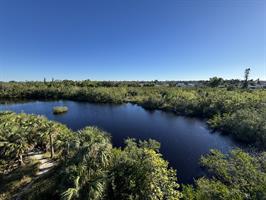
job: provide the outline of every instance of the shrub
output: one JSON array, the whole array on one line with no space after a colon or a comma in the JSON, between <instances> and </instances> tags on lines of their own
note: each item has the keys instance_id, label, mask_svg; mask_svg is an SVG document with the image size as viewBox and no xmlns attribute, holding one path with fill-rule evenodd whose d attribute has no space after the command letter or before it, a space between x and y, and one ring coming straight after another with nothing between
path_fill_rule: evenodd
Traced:
<instances>
[{"instance_id":1,"label":"shrub","mask_svg":"<svg viewBox=\"0 0 266 200\"><path fill-rule=\"evenodd\" d=\"M60 114L64 113L68 111L68 107L64 106L57 106L53 108L53 113L56 114Z\"/></svg>"}]
</instances>

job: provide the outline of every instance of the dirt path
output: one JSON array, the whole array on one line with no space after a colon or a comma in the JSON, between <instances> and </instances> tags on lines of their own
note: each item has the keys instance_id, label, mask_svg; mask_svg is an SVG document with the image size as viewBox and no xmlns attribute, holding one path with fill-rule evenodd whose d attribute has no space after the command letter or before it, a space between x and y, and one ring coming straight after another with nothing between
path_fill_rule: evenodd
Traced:
<instances>
[{"instance_id":1,"label":"dirt path","mask_svg":"<svg viewBox=\"0 0 266 200\"><path fill-rule=\"evenodd\" d=\"M33 178L32 178L31 182L27 184L24 188L22 188L20 192L13 197L13 199L18 200L22 199L21 198L21 195L29 189L30 189L32 185L34 182L35 181L50 170L55 164L55 162L49 159L45 158L43 153L39 152L41 153L35 153L29 154L28 158L34 160L38 160L40 164L39 164L38 168L38 172L37 172L35 177Z\"/></svg>"},{"instance_id":2,"label":"dirt path","mask_svg":"<svg viewBox=\"0 0 266 200\"><path fill-rule=\"evenodd\" d=\"M40 163L39 167L38 168L39 170L36 175L37 177L37 178L41 175L45 174L46 173L55 165L54 161L50 160L46 158L44 158L43 154L38 154L30 156L31 159L34 159L39 161Z\"/></svg>"}]
</instances>

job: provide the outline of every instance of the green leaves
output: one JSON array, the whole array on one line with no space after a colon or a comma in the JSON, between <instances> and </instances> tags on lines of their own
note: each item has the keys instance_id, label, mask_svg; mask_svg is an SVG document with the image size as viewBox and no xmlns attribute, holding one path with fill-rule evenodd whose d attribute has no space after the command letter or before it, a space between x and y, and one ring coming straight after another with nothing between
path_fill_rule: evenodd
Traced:
<instances>
[{"instance_id":1,"label":"green leaves","mask_svg":"<svg viewBox=\"0 0 266 200\"><path fill-rule=\"evenodd\" d=\"M79 196L86 198L93 199L97 200L102 198L106 193L107 171L111 161L111 152L112 146L108 135L98 129L94 127L87 127L76 133L76 140L73 140L79 145L73 145L71 150L73 155L70 159L66 161L66 167L63 171L63 179L62 186L65 190L62 194L62 197L65 198L74 199Z\"/></svg>"},{"instance_id":2,"label":"green leaves","mask_svg":"<svg viewBox=\"0 0 266 200\"><path fill-rule=\"evenodd\" d=\"M255 108L246 108L244 109L240 109L233 113L230 113L222 115L216 115L211 119L207 122L211 125L211 127L219 129L226 133L229 133L239 140L243 141L247 143L254 143L263 148L265 148L266 146L266 125L265 121L266 117L266 109L264 108L257 109Z\"/></svg>"},{"instance_id":3,"label":"green leaves","mask_svg":"<svg viewBox=\"0 0 266 200\"><path fill-rule=\"evenodd\" d=\"M62 194L62 199L65 200L70 200L75 198L78 197L78 189L74 188L69 188L64 192Z\"/></svg>"},{"instance_id":4,"label":"green leaves","mask_svg":"<svg viewBox=\"0 0 266 200\"><path fill-rule=\"evenodd\" d=\"M151 200L158 199L176 200L180 198L179 186L176 179L176 172L172 169L168 169L168 162L164 160L159 152L159 143L153 140L136 142L133 138L126 140L126 146L124 150L118 149L113 149L111 145L109 136L102 131L94 127L87 127L75 134L77 138L76 142L80 145L73 145L72 149L73 153L71 158L65 162L65 167L63 170L61 186L63 189L62 198L69 199L117 199L129 199L140 200L144 199Z\"/></svg>"},{"instance_id":5,"label":"green leaves","mask_svg":"<svg viewBox=\"0 0 266 200\"><path fill-rule=\"evenodd\" d=\"M178 190L179 186L176 179L176 172L173 170L168 168L168 162L162 159L162 155L157 152L158 148L157 143L151 140L149 141L139 142L139 143L132 139L128 139L126 142L126 146L124 150L120 150L115 151L113 165L112 170L111 185L111 189L112 199L133 199L138 200L145 199L149 200L164 199L170 199L172 200L180 198L180 194Z\"/></svg>"},{"instance_id":6,"label":"green leaves","mask_svg":"<svg viewBox=\"0 0 266 200\"><path fill-rule=\"evenodd\" d=\"M245 90L238 88L241 84L241 80L224 80L217 77L213 77L207 82L201 81L197 83L199 87L194 87L190 88L185 84L180 88L161 85L160 82L112 82L108 81L100 82L87 80L83 81L72 81L66 80L62 81L42 82L28 82L24 83L20 82L1 83L3 88L0 92L0 98L52 99L67 99L100 103L119 103L130 102L139 104L148 109L162 109L172 111L178 114L182 115L202 117L209 119L212 127L232 134L237 139L256 145L265 147L266 141L266 136L265 129L266 123L262 123L266 116L264 109L266 106L266 90L262 89L250 90ZM227 87L231 88L230 91L225 88ZM234 121L239 123L230 123ZM216 87L221 85L222 88ZM176 83L172 82L172 86Z\"/></svg>"},{"instance_id":7,"label":"green leaves","mask_svg":"<svg viewBox=\"0 0 266 200\"><path fill-rule=\"evenodd\" d=\"M236 188L231 188L222 183L221 181L217 180L210 180L205 178L201 178L196 181L196 189L195 191L191 187L189 192L188 188L184 188L184 199L187 200L238 200L243 200L245 196L245 194L240 192L240 190Z\"/></svg>"},{"instance_id":8,"label":"green leaves","mask_svg":"<svg viewBox=\"0 0 266 200\"><path fill-rule=\"evenodd\" d=\"M64 125L54 122L48 121L45 117L33 115L28 115L23 113L17 114L10 112L0 113L0 139L1 137L0 146L0 158L3 158L7 160L11 160L17 158L26 154L31 150L35 148L42 148L48 144L49 140L48 135L52 133L55 138L57 144L58 143L65 141L70 132ZM56 147L60 150L60 144Z\"/></svg>"},{"instance_id":9,"label":"green leaves","mask_svg":"<svg viewBox=\"0 0 266 200\"><path fill-rule=\"evenodd\" d=\"M229 200L233 199L235 200L258 199L258 200L266 198L266 184L265 153L255 155L251 155L239 149L235 149L230 152L229 155L225 155L220 152L216 150L212 150L210 154L201 158L201 163L210 173L210 178L201 178L196 181L196 187L194 188L187 186L184 187L184 192L183 192L185 200L191 199L200 200L210 200L214 199Z\"/></svg>"}]
</instances>

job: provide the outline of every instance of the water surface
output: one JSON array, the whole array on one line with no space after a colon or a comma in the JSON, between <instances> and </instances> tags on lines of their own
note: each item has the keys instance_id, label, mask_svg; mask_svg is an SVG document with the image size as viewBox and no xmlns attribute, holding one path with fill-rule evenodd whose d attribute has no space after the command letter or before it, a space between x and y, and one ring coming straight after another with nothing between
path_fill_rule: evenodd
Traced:
<instances>
[{"instance_id":1,"label":"water surface","mask_svg":"<svg viewBox=\"0 0 266 200\"><path fill-rule=\"evenodd\" d=\"M227 152L234 147L236 147L236 143L230 138L217 133L212 133L207 127L206 123L200 120L178 116L174 114L161 111L148 111L139 106L131 104L114 105L108 104L95 104L82 102L66 101L36 101L32 102L5 104L0 105L0 110L10 110L18 113L23 112L31 114L36 114L45 115L48 119L57 121L65 124L70 128L74 130L81 129L86 126L97 126L108 132L112 135L112 143L116 146L123 146L124 139L128 138L147 139L151 138L161 142L161 152L164 158L169 161L171 167L176 168L179 182L184 183L192 183L194 178L201 176L203 172L198 163L200 156L209 152L209 149L214 148L221 150L223 152ZM60 115L54 115L52 111L54 106L66 106L70 109L67 113Z\"/></svg>"}]
</instances>

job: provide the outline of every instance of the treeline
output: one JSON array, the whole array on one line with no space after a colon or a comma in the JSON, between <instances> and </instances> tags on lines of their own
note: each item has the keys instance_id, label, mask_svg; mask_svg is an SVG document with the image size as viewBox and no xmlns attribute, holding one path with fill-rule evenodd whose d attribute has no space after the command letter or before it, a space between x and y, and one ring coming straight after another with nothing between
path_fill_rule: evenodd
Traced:
<instances>
[{"instance_id":1,"label":"treeline","mask_svg":"<svg viewBox=\"0 0 266 200\"><path fill-rule=\"evenodd\" d=\"M114 103L118 104L128 102L135 103L142 106L147 109L160 109L174 112L180 115L193 116L209 119L210 128L221 130L224 134L231 134L236 138L244 142L265 148L266 146L266 128L265 124L266 106L266 89L249 90L245 89L233 89L205 87L206 88L183 88L163 86L152 86L134 87L118 82L116 86L110 85L108 87L101 82L85 81L64 81L58 82L55 81L51 82L12 82L0 84L0 99L62 99L102 103Z\"/></svg>"},{"instance_id":2,"label":"treeline","mask_svg":"<svg viewBox=\"0 0 266 200\"><path fill-rule=\"evenodd\" d=\"M0 84L20 84L22 83L26 85L43 84L49 87L56 86L62 84L70 86L85 87L152 87L156 86L179 87L194 87L198 88L215 87L227 88L228 89L247 88L249 85L252 89L252 86L258 86L258 88L266 88L266 81L262 81L258 79L256 80L251 79L250 81L248 78L249 74L247 74L245 80L234 79L228 80L218 77L213 77L208 80L188 81L160 81L156 80L150 81L100 81L84 80L80 81L66 80L55 80L53 79L49 81L45 79L42 81L31 81L19 82L15 81L3 82L0 81Z\"/></svg>"},{"instance_id":3,"label":"treeline","mask_svg":"<svg viewBox=\"0 0 266 200\"><path fill-rule=\"evenodd\" d=\"M247 200L251 199L261 200L266 198L266 153L249 154L239 149L233 150L229 155L225 155L215 150L201 158L201 165L208 170L209 176L195 180L195 185L184 185L180 188L177 182L175 170L169 168L167 163L159 152L160 144L154 140L144 141L137 141L131 138L125 141L126 145L123 149L112 147L110 135L94 127L87 127L77 132L73 132L63 125L49 120L41 116L3 112L0 116L0 174L0 199L11 199L16 192L22 192L20 198L29 200L52 199L75 199L114 200L118 199L131 200L176 200L180 199L189 200ZM25 161L29 153L38 151L48 152L58 164L48 173L35 180L27 190L23 190L26 173L22 170L17 181L13 177L17 169L22 169L31 164Z\"/></svg>"}]
</instances>

